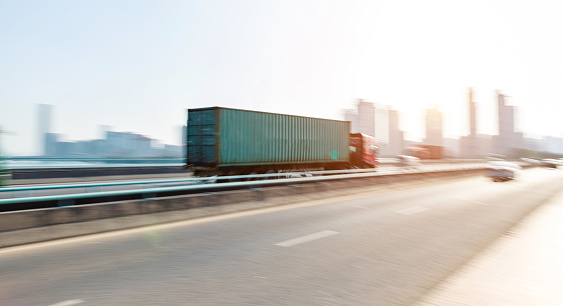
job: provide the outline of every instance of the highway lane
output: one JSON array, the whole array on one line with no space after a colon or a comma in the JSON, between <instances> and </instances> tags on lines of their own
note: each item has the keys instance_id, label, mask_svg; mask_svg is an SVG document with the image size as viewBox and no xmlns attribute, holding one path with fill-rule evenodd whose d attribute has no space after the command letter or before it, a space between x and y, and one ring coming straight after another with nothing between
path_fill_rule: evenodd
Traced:
<instances>
[{"instance_id":1,"label":"highway lane","mask_svg":"<svg viewBox=\"0 0 563 306\"><path fill-rule=\"evenodd\" d=\"M99 235L35 247L21 247L0 251L0 300L7 305L54 305L65 302L89 305L392 305L409 305L509 228L524 215L563 187L562 172L534 168L523 172L518 181L496 184L480 177L430 185L333 199L233 215L107 235Z\"/></svg>"}]
</instances>

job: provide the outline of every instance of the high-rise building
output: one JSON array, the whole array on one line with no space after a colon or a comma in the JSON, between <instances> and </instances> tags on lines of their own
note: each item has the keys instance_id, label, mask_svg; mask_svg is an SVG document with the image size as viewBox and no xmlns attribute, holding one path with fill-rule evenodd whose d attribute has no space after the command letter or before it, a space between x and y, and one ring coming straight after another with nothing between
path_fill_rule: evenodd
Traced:
<instances>
[{"instance_id":1,"label":"high-rise building","mask_svg":"<svg viewBox=\"0 0 563 306\"><path fill-rule=\"evenodd\" d=\"M499 126L499 130L498 135L503 138L505 142L510 139L510 137L514 132L514 110L513 106L506 105L505 101L505 97L506 96L497 91L497 95Z\"/></svg>"},{"instance_id":2,"label":"high-rise building","mask_svg":"<svg viewBox=\"0 0 563 306\"><path fill-rule=\"evenodd\" d=\"M477 129L476 110L476 105L474 101L473 100L473 93L472 88L469 88L468 94L469 114L469 118L470 120L469 125L470 129L469 134L472 138L476 137L477 133Z\"/></svg>"},{"instance_id":3,"label":"high-rise building","mask_svg":"<svg viewBox=\"0 0 563 306\"><path fill-rule=\"evenodd\" d=\"M358 122L358 115L357 110L351 109L347 109L345 110L344 111L344 120L350 122L350 132L353 133L357 133L359 132L357 124Z\"/></svg>"},{"instance_id":4,"label":"high-rise building","mask_svg":"<svg viewBox=\"0 0 563 306\"><path fill-rule=\"evenodd\" d=\"M483 154L482 152L479 152L480 145L478 144L479 140L477 136L477 129L476 108L476 104L473 100L473 93L472 88L468 88L468 101L469 123L469 133L467 136L460 138L461 157L470 158L475 158Z\"/></svg>"},{"instance_id":5,"label":"high-rise building","mask_svg":"<svg viewBox=\"0 0 563 306\"><path fill-rule=\"evenodd\" d=\"M362 99L358 99L357 110L344 110L344 121L351 121L350 132L353 133L363 133L369 135L373 137L375 132L375 108L373 103L363 101Z\"/></svg>"},{"instance_id":6,"label":"high-rise building","mask_svg":"<svg viewBox=\"0 0 563 306\"><path fill-rule=\"evenodd\" d=\"M515 107L513 106L506 105L505 100L506 96L497 91L496 92L497 96L498 114L498 136L496 140L495 146L497 153L512 157L516 155L516 149L521 148L520 138L515 129Z\"/></svg>"},{"instance_id":7,"label":"high-rise building","mask_svg":"<svg viewBox=\"0 0 563 306\"><path fill-rule=\"evenodd\" d=\"M397 110L388 109L389 131L389 136L388 155L394 156L403 154L404 147L404 133L400 130L399 125L399 114Z\"/></svg>"},{"instance_id":8,"label":"high-rise building","mask_svg":"<svg viewBox=\"0 0 563 306\"><path fill-rule=\"evenodd\" d=\"M43 139L44 145L44 150L43 155L47 156L51 156L62 155L60 154L63 153L58 151L57 143L59 142L59 134L53 133L46 133L43 135L44 141Z\"/></svg>"},{"instance_id":9,"label":"high-rise building","mask_svg":"<svg viewBox=\"0 0 563 306\"><path fill-rule=\"evenodd\" d=\"M390 106L384 105L377 105L373 103L358 99L357 110L352 109L344 110L344 121L351 121L351 133L362 133L374 137L379 148L380 156L397 155L401 154L404 146L403 139L403 132L399 130L398 116L398 112L390 110Z\"/></svg>"},{"instance_id":10,"label":"high-rise building","mask_svg":"<svg viewBox=\"0 0 563 306\"><path fill-rule=\"evenodd\" d=\"M38 104L38 111L37 115L38 115L37 121L38 123L37 130L39 149L41 155L48 155L48 152L53 152L55 148L50 148L49 146L52 142L50 138L48 140L47 134L51 132L51 105L43 104Z\"/></svg>"},{"instance_id":11,"label":"high-rise building","mask_svg":"<svg viewBox=\"0 0 563 306\"><path fill-rule=\"evenodd\" d=\"M477 149L478 147L477 140L478 142L477 133L476 105L473 99L473 93L471 88L469 88L468 96L469 112L469 128L470 128L469 132L467 152L468 157L473 158L478 155Z\"/></svg>"},{"instance_id":12,"label":"high-rise building","mask_svg":"<svg viewBox=\"0 0 563 306\"><path fill-rule=\"evenodd\" d=\"M375 136L375 108L373 103L363 101L362 99L359 99L358 104L358 115L357 119L358 125L358 131L365 134L369 135L373 137Z\"/></svg>"},{"instance_id":13,"label":"high-rise building","mask_svg":"<svg viewBox=\"0 0 563 306\"><path fill-rule=\"evenodd\" d=\"M443 130L442 115L437 108L433 109L426 109L426 137L424 140L424 144L429 145L439 146L443 146Z\"/></svg>"},{"instance_id":14,"label":"high-rise building","mask_svg":"<svg viewBox=\"0 0 563 306\"><path fill-rule=\"evenodd\" d=\"M390 123L389 112L390 107L386 105L381 105L377 104L374 109L375 119L374 125L375 129L375 132L374 136L377 142L381 144L388 144L389 142Z\"/></svg>"}]
</instances>

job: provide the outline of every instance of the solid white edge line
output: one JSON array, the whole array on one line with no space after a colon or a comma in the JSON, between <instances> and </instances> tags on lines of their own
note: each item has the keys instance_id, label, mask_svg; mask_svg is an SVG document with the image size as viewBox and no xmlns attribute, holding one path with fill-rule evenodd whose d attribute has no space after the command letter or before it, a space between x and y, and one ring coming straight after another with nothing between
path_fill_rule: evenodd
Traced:
<instances>
[{"instance_id":1,"label":"solid white edge line","mask_svg":"<svg viewBox=\"0 0 563 306\"><path fill-rule=\"evenodd\" d=\"M288 247L318 239L325 238L333 235L338 234L338 232L329 230L324 230L326 231L321 231L316 233L300 237L294 239L288 240L275 244L276 246L287 247Z\"/></svg>"}]
</instances>

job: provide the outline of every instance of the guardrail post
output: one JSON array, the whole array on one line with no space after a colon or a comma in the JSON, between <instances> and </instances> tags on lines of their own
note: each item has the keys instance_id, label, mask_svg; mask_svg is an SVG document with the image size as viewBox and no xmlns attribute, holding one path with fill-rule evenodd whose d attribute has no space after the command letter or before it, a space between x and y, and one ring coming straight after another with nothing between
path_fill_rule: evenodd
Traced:
<instances>
[{"instance_id":1,"label":"guardrail post","mask_svg":"<svg viewBox=\"0 0 563 306\"><path fill-rule=\"evenodd\" d=\"M142 194L142 198L146 200L155 198L156 197L156 193L152 192L148 192L150 193L144 193Z\"/></svg>"},{"instance_id":2,"label":"guardrail post","mask_svg":"<svg viewBox=\"0 0 563 306\"><path fill-rule=\"evenodd\" d=\"M58 207L74 206L75 205L75 201L72 199L67 199L63 200L59 200L58 203Z\"/></svg>"}]
</instances>

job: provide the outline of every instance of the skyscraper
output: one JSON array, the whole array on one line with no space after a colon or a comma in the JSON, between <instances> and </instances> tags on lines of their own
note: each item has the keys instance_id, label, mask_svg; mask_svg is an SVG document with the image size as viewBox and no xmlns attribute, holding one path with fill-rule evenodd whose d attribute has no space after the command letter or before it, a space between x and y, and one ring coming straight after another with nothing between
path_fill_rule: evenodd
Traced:
<instances>
[{"instance_id":1,"label":"skyscraper","mask_svg":"<svg viewBox=\"0 0 563 306\"><path fill-rule=\"evenodd\" d=\"M426 109L426 137L424 140L425 145L443 146L443 132L442 115L437 108L433 109Z\"/></svg>"},{"instance_id":2,"label":"skyscraper","mask_svg":"<svg viewBox=\"0 0 563 306\"><path fill-rule=\"evenodd\" d=\"M352 133L356 133L358 132L358 128L357 124L358 118L357 110L351 109L347 109L345 110L344 111L344 120L350 122L350 132Z\"/></svg>"},{"instance_id":3,"label":"skyscraper","mask_svg":"<svg viewBox=\"0 0 563 306\"><path fill-rule=\"evenodd\" d=\"M404 142L404 138L403 131L400 130L399 125L399 114L397 110L388 109L389 127L389 147L388 151L389 155L394 156L403 154Z\"/></svg>"},{"instance_id":4,"label":"skyscraper","mask_svg":"<svg viewBox=\"0 0 563 306\"><path fill-rule=\"evenodd\" d=\"M498 127L499 125L498 136L496 139L495 146L497 153L513 157L517 156L517 149L521 149L523 146L523 135L515 130L515 107L513 106L506 105L505 100L506 95L501 94L498 90L496 91L498 108Z\"/></svg>"},{"instance_id":5,"label":"skyscraper","mask_svg":"<svg viewBox=\"0 0 563 306\"><path fill-rule=\"evenodd\" d=\"M51 132L51 105L43 104L38 104L38 116L37 120L38 124L38 141L40 154L44 155L48 155L49 153L53 151L49 146L54 142L48 140L47 134Z\"/></svg>"},{"instance_id":6,"label":"skyscraper","mask_svg":"<svg viewBox=\"0 0 563 306\"><path fill-rule=\"evenodd\" d=\"M373 137L375 136L375 108L373 103L363 101L362 99L359 99L358 104L358 131L365 134L369 135Z\"/></svg>"},{"instance_id":7,"label":"skyscraper","mask_svg":"<svg viewBox=\"0 0 563 306\"><path fill-rule=\"evenodd\" d=\"M375 120L374 124L375 128L375 132L374 136L377 142L381 145L389 143L390 132L389 127L390 129L389 106L387 105L381 105L379 104L374 107Z\"/></svg>"},{"instance_id":8,"label":"skyscraper","mask_svg":"<svg viewBox=\"0 0 563 306\"><path fill-rule=\"evenodd\" d=\"M469 158L473 158L477 157L480 153L478 152L479 150L477 131L476 108L476 104L473 100L473 93L472 88L469 88L468 93L468 99L469 121L469 135L462 139L463 146L462 151L463 156Z\"/></svg>"},{"instance_id":9,"label":"skyscraper","mask_svg":"<svg viewBox=\"0 0 563 306\"><path fill-rule=\"evenodd\" d=\"M353 133L363 133L369 135L373 137L375 132L375 108L373 103L363 101L362 99L358 99L357 110L344 110L344 121L350 121L351 123L350 131Z\"/></svg>"},{"instance_id":10,"label":"skyscraper","mask_svg":"<svg viewBox=\"0 0 563 306\"><path fill-rule=\"evenodd\" d=\"M468 95L469 113L469 117L470 121L469 124L470 128L470 132L469 135L474 139L477 133L476 130L476 123L477 125L476 118L476 106L474 101L473 100L473 95L472 88L469 88Z\"/></svg>"}]
</instances>

